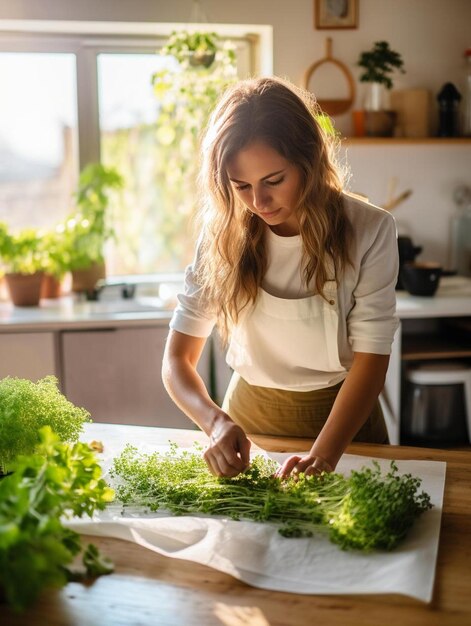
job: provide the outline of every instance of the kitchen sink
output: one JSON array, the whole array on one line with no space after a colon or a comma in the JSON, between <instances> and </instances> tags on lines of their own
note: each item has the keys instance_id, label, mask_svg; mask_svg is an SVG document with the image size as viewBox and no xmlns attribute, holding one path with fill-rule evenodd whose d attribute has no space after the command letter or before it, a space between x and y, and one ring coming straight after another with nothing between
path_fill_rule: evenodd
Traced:
<instances>
[{"instance_id":1,"label":"kitchen sink","mask_svg":"<svg viewBox=\"0 0 471 626\"><path fill-rule=\"evenodd\" d=\"M75 303L74 308L77 313L93 315L110 315L124 313L131 313L163 311L165 309L162 299L155 297L147 297L149 298L105 300L81 302Z\"/></svg>"}]
</instances>

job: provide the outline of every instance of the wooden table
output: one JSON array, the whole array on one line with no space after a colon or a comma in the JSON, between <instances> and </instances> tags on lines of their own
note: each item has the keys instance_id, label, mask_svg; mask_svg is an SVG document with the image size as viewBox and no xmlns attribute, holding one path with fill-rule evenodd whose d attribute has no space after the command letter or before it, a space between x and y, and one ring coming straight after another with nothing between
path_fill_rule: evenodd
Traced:
<instances>
[{"instance_id":1,"label":"wooden table","mask_svg":"<svg viewBox=\"0 0 471 626\"><path fill-rule=\"evenodd\" d=\"M106 538L83 538L92 541L115 562L115 573L100 578L88 586L78 583L70 583L60 591L45 591L35 606L19 616L0 606L0 625L5 626L218 626L305 626L310 624L348 626L376 626L387 624L402 626L469 626L471 622L471 453L466 451L450 451L408 447L355 444L347 448L349 453L395 459L423 459L447 462L444 505L433 602L428 605L408 597L397 595L300 595L270 591L254 588L227 575L199 564L165 557L132 543ZM196 440L205 443L206 437L201 433L193 430L159 429L142 429L144 436L152 431L152 442L167 443L170 438L181 446L190 445ZM254 443L268 451L293 452L309 448L307 440L256 436ZM106 425L109 436L124 426Z\"/></svg>"}]
</instances>

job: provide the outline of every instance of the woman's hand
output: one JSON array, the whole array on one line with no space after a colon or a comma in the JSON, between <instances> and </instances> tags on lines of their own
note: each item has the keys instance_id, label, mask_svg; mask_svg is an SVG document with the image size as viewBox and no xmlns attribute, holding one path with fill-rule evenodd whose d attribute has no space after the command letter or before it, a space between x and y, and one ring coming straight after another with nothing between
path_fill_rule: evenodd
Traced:
<instances>
[{"instance_id":1,"label":"woman's hand","mask_svg":"<svg viewBox=\"0 0 471 626\"><path fill-rule=\"evenodd\" d=\"M302 457L294 455L288 458L278 470L275 474L276 477L281 478L285 478L291 475L295 476L300 473L304 473L306 476L320 474L323 472L332 472L334 468L324 459L318 456L309 454Z\"/></svg>"},{"instance_id":2,"label":"woman's hand","mask_svg":"<svg viewBox=\"0 0 471 626\"><path fill-rule=\"evenodd\" d=\"M229 416L222 412L214 421L210 435L210 441L208 446L204 453L204 457L209 469L213 475L223 477L235 477L249 467L250 459L250 448L251 444L243 430L230 419Z\"/></svg>"}]
</instances>

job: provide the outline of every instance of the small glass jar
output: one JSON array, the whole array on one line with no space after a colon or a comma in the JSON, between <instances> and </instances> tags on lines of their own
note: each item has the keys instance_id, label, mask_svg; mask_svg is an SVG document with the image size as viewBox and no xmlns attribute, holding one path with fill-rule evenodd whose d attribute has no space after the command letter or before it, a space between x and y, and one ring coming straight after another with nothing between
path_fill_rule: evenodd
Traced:
<instances>
[{"instance_id":1,"label":"small glass jar","mask_svg":"<svg viewBox=\"0 0 471 626\"><path fill-rule=\"evenodd\" d=\"M471 137L471 48L467 48L464 53L466 64L463 95L462 110L462 136Z\"/></svg>"}]
</instances>

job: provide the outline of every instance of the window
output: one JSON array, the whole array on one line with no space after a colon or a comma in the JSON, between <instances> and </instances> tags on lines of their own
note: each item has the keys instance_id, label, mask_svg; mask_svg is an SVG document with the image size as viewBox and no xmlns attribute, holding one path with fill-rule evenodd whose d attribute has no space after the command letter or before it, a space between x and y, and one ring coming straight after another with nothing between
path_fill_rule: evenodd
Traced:
<instances>
[{"instance_id":1,"label":"window","mask_svg":"<svg viewBox=\"0 0 471 626\"><path fill-rule=\"evenodd\" d=\"M163 69L177 70L175 58L148 54L100 53L98 57L98 93L101 160L104 165L114 167L123 175L125 182L124 192L112 205L114 220L115 237L108 247L107 261L108 271L114 274L130 274L180 271L189 261L188 252L193 246L190 228L182 228L181 220L171 219L178 211L178 206L173 206L158 178L159 163L165 158L159 144L159 138L156 131L156 121L159 115L158 103L153 92L151 77L157 71ZM170 188L172 180L168 178L166 187Z\"/></svg>"},{"instance_id":2,"label":"window","mask_svg":"<svg viewBox=\"0 0 471 626\"><path fill-rule=\"evenodd\" d=\"M62 22L7 23L0 21L0 77L3 93L0 104L0 218L15 227L33 226L51 228L71 210L78 173L87 163L101 161L106 166L114 166L124 176L125 188L109 209L116 235L106 251L107 275L180 272L191 259L194 246L190 216L174 197L174 192L182 182L170 174L159 181L155 165L165 157L160 148L163 144L156 132L156 122L161 112L151 84L152 75L162 68L177 69L175 59L157 53L171 31L183 28L177 24L141 24ZM207 25L207 30L217 30L222 38L232 38L236 42L239 76L271 71L271 27L251 26Z\"/></svg>"},{"instance_id":3,"label":"window","mask_svg":"<svg viewBox=\"0 0 471 626\"><path fill-rule=\"evenodd\" d=\"M2 95L0 99L0 221L7 221L13 228L36 227L46 227L64 218L69 209L71 195L75 185L78 167L76 85L75 56L68 53L28 53L2 52L0 56L0 83L2 87Z\"/></svg>"}]
</instances>

